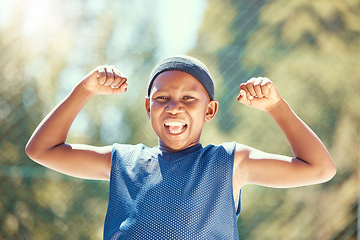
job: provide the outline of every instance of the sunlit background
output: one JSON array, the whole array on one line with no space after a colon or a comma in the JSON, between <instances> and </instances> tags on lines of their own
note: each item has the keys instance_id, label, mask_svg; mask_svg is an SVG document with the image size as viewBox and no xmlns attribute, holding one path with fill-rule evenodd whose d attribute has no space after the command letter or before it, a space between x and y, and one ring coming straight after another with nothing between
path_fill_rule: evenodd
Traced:
<instances>
[{"instance_id":1,"label":"sunlit background","mask_svg":"<svg viewBox=\"0 0 360 240\"><path fill-rule=\"evenodd\" d=\"M68 141L96 145L109 145L116 142L135 144L141 142L150 146L157 145L157 140L144 109L144 100L149 75L154 65L165 57L178 54L188 54L198 58L208 66L216 86L215 96L220 102L220 111L214 120L206 125L202 137L203 145L234 141L249 145L265 151L291 155L291 150L281 132L266 114L240 105L236 100L240 83L253 76L266 76L273 80L282 95L290 104L298 115L310 125L324 142L333 157L338 169L336 177L326 184L290 189L272 189L255 186L245 186L242 193L242 211L238 223L240 239L333 239L356 239L359 183L358 172L360 142L360 0L311 1L263 0L156 0L152 1L110 0L97 1L43 0L0 0L0 235L0 239L101 239L108 198L108 183L75 179L44 168L31 161L24 153L25 144L40 121L92 69L101 64L113 64L128 77L129 89L127 93L114 96L98 96L90 102L79 115L72 126Z\"/></svg>"}]
</instances>

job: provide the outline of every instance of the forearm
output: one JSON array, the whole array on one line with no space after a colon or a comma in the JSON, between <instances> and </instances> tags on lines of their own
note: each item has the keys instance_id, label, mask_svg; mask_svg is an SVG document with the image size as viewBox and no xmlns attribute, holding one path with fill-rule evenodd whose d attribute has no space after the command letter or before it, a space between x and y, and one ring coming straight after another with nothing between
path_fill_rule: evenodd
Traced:
<instances>
[{"instance_id":1,"label":"forearm","mask_svg":"<svg viewBox=\"0 0 360 240\"><path fill-rule=\"evenodd\" d=\"M56 146L65 142L70 128L74 120L78 114L87 102L91 99L91 95L85 90L81 84L77 85L71 93L59 104L48 114L35 130L28 143L26 149L27 153L37 152L41 152L45 150L48 150Z\"/></svg>"},{"instance_id":2,"label":"forearm","mask_svg":"<svg viewBox=\"0 0 360 240\"><path fill-rule=\"evenodd\" d=\"M309 164L315 166L320 168L318 169L324 168L328 169L335 168L332 160L327 150L321 141L311 129L295 114L285 100L281 100L276 106L271 109L268 113L276 122L279 126L285 135L293 151L295 157Z\"/></svg>"}]
</instances>

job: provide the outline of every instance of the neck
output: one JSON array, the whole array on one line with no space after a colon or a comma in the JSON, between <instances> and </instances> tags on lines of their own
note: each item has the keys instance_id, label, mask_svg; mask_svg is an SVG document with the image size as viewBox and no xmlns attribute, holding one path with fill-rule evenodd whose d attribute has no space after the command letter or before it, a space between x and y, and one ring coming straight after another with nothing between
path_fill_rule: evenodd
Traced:
<instances>
[{"instance_id":1,"label":"neck","mask_svg":"<svg viewBox=\"0 0 360 240\"><path fill-rule=\"evenodd\" d=\"M194 142L185 146L183 146L176 148L172 148L164 144L163 142L159 141L159 149L162 151L168 152L172 153L181 151L197 145L201 142L198 141Z\"/></svg>"}]
</instances>

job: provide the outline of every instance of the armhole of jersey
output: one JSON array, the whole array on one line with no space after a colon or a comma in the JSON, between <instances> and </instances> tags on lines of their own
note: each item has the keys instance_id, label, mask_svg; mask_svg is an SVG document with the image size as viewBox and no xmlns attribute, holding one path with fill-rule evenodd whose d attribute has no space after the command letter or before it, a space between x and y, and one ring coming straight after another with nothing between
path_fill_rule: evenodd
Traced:
<instances>
[{"instance_id":1,"label":"armhole of jersey","mask_svg":"<svg viewBox=\"0 0 360 240\"><path fill-rule=\"evenodd\" d=\"M236 216L239 217L241 210L241 190L240 188L238 202L237 203Z\"/></svg>"},{"instance_id":2,"label":"armhole of jersey","mask_svg":"<svg viewBox=\"0 0 360 240\"><path fill-rule=\"evenodd\" d=\"M223 145L228 153L229 154L231 155L231 165L233 175L234 173L234 168L235 156L236 146L236 142L227 142L229 143L224 143ZM235 210L236 216L239 217L241 210L241 188L239 192L239 196L236 204L235 202L234 193L232 192L234 208ZM232 187L233 185L233 176L231 180L232 182Z\"/></svg>"},{"instance_id":3,"label":"armhole of jersey","mask_svg":"<svg viewBox=\"0 0 360 240\"><path fill-rule=\"evenodd\" d=\"M114 161L113 163L115 152L116 154L117 146L119 144L115 143L112 145L111 159L111 163L110 174L110 183L111 181L111 180L113 173Z\"/></svg>"}]
</instances>

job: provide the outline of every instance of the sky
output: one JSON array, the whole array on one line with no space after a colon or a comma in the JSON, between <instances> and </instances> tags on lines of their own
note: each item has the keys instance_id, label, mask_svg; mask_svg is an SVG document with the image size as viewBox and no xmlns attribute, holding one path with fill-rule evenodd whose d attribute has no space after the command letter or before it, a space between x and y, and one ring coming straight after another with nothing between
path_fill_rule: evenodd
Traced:
<instances>
[{"instance_id":1,"label":"sky","mask_svg":"<svg viewBox=\"0 0 360 240\"><path fill-rule=\"evenodd\" d=\"M169 56L169 55L184 54L195 46L197 39L197 33L203 19L204 12L206 7L206 0L158 0L159 4L158 15L159 36L162 47L162 54Z\"/></svg>"},{"instance_id":2,"label":"sky","mask_svg":"<svg viewBox=\"0 0 360 240\"><path fill-rule=\"evenodd\" d=\"M193 48L197 41L197 36L198 30L202 22L206 5L206 0L155 0L155 19L157 19L157 33L159 44L158 52L156 58L161 59L172 55L185 54ZM27 38L32 36L36 37L38 44L44 44L46 37L45 33L50 34L58 29L61 29L65 12L70 16L73 14L79 14L80 5L70 1L65 2L67 5L66 11L61 11L56 5L57 1L39 0L0 0L0 30L9 28L10 24L15 20L18 12L25 13L19 18L22 19L22 35ZM62 86L70 87L74 85L71 81L79 79L82 75L72 68L68 71L63 71L62 74L67 76L60 78ZM108 1L94 1L88 1L90 11L96 11L108 7ZM74 124L79 132L86 131L87 127L86 123L87 116L78 115L78 119ZM67 94L70 90L66 88L63 94L60 87L59 97ZM41 61L34 60L33 63L42 65ZM85 59L81 60L82 55L75 59L79 61L85 61ZM129 28L123 27L122 29L131 29L131 25ZM127 19L131 22L131 18ZM131 17L136 18L136 15ZM42 39L39 43L39 38Z\"/></svg>"},{"instance_id":3,"label":"sky","mask_svg":"<svg viewBox=\"0 0 360 240\"><path fill-rule=\"evenodd\" d=\"M156 15L158 26L158 35L161 47L159 55L160 58L171 55L180 54L184 54L195 46L197 38L197 32L203 19L204 12L206 7L206 0L157 0L158 7ZM32 35L40 33L41 29L45 29L53 27L62 19L60 14L49 10L54 8L55 0L54 2L43 0L29 0L24 2L23 7L26 7L23 24L23 35ZM18 3L24 0L13 0L15 1L0 0L0 29L6 27L14 16L14 8L19 6ZM104 1L92 1L90 5L99 5L99 9L104 7ZM46 16L51 12L51 17ZM76 3L73 7L76 8Z\"/></svg>"}]
</instances>

